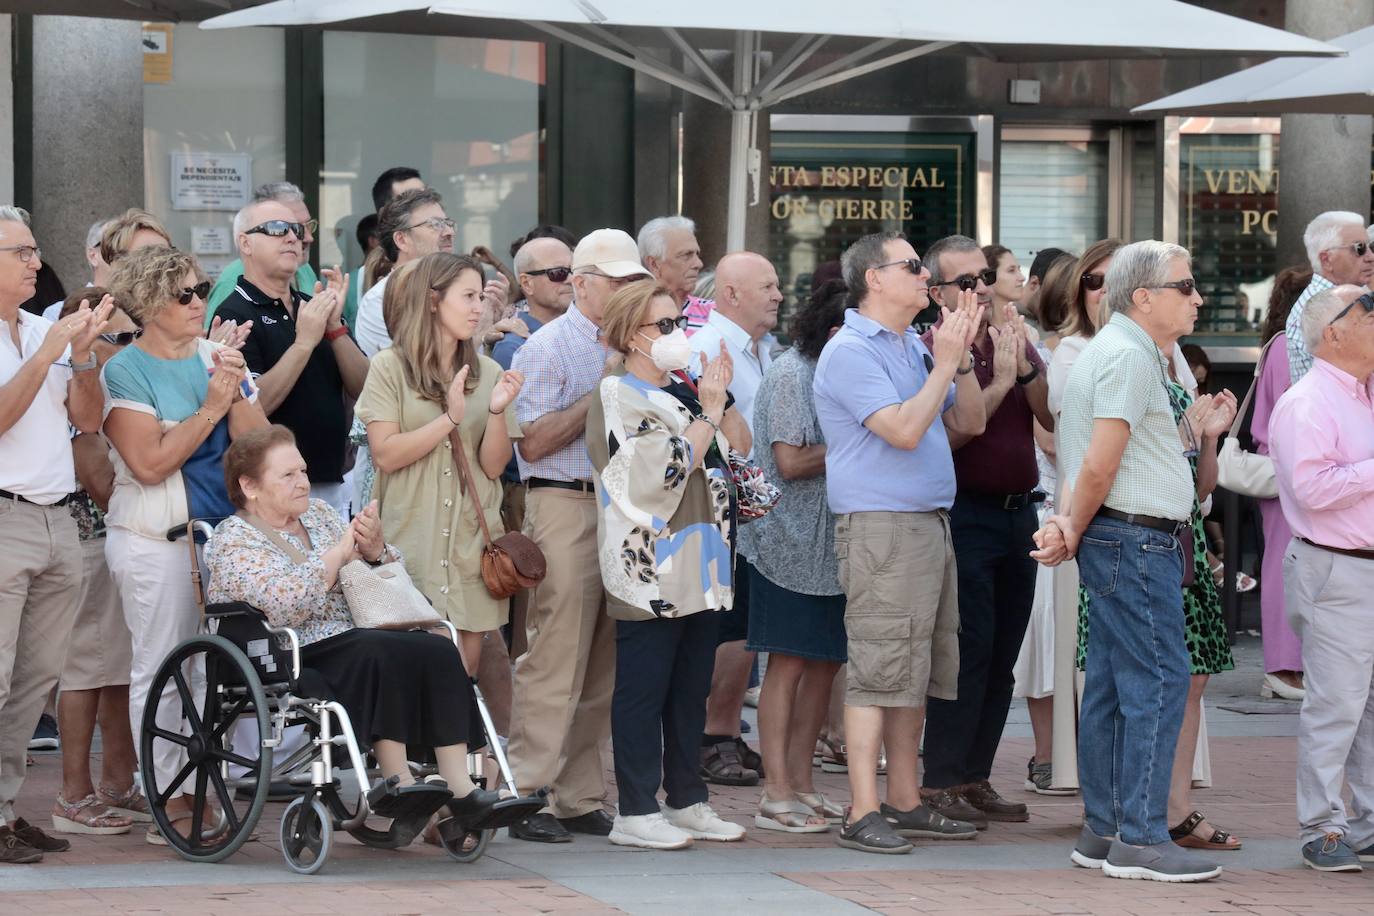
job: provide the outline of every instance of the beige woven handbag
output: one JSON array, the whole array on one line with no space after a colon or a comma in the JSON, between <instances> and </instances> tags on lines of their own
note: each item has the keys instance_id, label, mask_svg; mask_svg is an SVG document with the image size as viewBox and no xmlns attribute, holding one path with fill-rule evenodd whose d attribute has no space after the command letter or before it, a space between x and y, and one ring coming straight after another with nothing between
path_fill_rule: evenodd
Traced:
<instances>
[{"instance_id":1,"label":"beige woven handbag","mask_svg":"<svg viewBox=\"0 0 1374 916\"><path fill-rule=\"evenodd\" d=\"M355 626L362 628L377 628L400 624L414 624L442 620L441 616L414 585L402 563L388 563L373 567L361 560L353 560L339 570L339 580Z\"/></svg>"}]
</instances>

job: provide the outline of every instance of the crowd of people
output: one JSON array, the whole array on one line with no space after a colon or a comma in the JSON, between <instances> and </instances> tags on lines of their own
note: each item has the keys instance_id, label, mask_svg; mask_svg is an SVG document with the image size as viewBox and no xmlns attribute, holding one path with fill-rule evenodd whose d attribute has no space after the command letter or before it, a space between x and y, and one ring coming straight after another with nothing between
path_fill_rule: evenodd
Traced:
<instances>
[{"instance_id":1,"label":"crowd of people","mask_svg":"<svg viewBox=\"0 0 1374 916\"><path fill-rule=\"evenodd\" d=\"M1070 859L1114 877L1204 881L1221 869L1187 850L1234 851L1242 841L1192 808L1192 786L1210 781L1202 697L1209 676L1234 666L1219 595L1228 574L1211 512L1221 445L1241 406L1228 390L1209 392L1206 352L1181 345L1203 306L1186 249L1156 241L1098 240L1079 254L1048 248L1024 271L1013 252L955 234L918 251L898 232L867 235L815 271L811 294L778 329L782 292L774 265L758 252L730 252L713 265L707 297L695 224L681 215L583 235L540 225L510 246L511 267L485 248L455 253L455 221L414 168L379 176L357 271L309 268L315 222L293 184L265 184L232 220L238 258L212 283L153 214L134 208L89 229L90 285L38 314L26 310L43 257L22 210L0 207L0 568L5 606L0 618L0 860L25 863L70 846L60 833L118 834L152 818L133 771L148 703L167 732L184 717L177 691L148 695L162 659L201 626L189 553L167 533L194 518L218 523L205 551L211 602L245 602L300 633L306 663L332 687L385 775L409 782L406 746L432 748L460 829L497 799L469 782L465 754L488 738L505 740L520 794L547 789L546 807L508 828L517 840L562 844L581 834L656 850L743 838L746 829L711 809L708 785L761 786L754 829L835 835L839 845L869 853L909 853L913 838L972 841L993 822L1028 821L1029 810L990 781L1013 696L1026 698L1036 741L1024 788L1047 795L1082 794L1086 821ZM1322 213L1305 233L1310 265L1276 277L1245 443L1273 467L1279 497L1260 501L1265 549L1260 569L1267 694L1302 699L1298 794L1303 860L1319 870L1350 870L1374 854L1369 738L1374 636L1360 613L1361 582L1374 586L1374 463L1374 251L1358 214ZM458 629L458 646L426 635L355 628L339 581L344 566L399 563L432 607ZM28 743L55 689L64 771L49 833L15 815ZM545 555L544 577L507 600L483 583L483 548L504 531L523 531ZM758 749L744 741L740 711L762 655ZM171 786L184 762L166 741L143 767ZM814 761L849 775L849 800L816 791ZM171 823L213 823L175 791L165 801ZM480 682L499 736L478 727L471 680ZM104 744L98 781L88 762L96 723ZM615 804L601 757L609 741L615 765ZM1354 789L1355 816L1346 820L1341 777Z\"/></svg>"}]
</instances>

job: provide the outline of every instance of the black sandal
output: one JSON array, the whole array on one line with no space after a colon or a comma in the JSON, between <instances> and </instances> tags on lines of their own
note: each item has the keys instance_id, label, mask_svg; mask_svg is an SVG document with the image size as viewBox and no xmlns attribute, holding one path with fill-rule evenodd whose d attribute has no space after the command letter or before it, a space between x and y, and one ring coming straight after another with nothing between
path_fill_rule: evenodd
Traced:
<instances>
[{"instance_id":1,"label":"black sandal","mask_svg":"<svg viewBox=\"0 0 1374 916\"><path fill-rule=\"evenodd\" d=\"M1242 846L1241 842L1235 839L1229 832L1214 827L1210 839L1205 840L1194 835L1193 831L1206 819L1200 811L1194 811L1180 824L1170 829L1169 834L1174 843L1180 847L1216 851L1226 851L1239 850Z\"/></svg>"},{"instance_id":2,"label":"black sandal","mask_svg":"<svg viewBox=\"0 0 1374 916\"><path fill-rule=\"evenodd\" d=\"M896 833L892 826L880 812L871 812L853 824L846 823L836 838L837 845L866 852L884 854L902 854L910 852L914 847L911 843Z\"/></svg>"},{"instance_id":3,"label":"black sandal","mask_svg":"<svg viewBox=\"0 0 1374 916\"><path fill-rule=\"evenodd\" d=\"M739 748L733 738L701 749L700 776L712 784L734 786L751 786L759 784L759 773L745 766Z\"/></svg>"}]
</instances>

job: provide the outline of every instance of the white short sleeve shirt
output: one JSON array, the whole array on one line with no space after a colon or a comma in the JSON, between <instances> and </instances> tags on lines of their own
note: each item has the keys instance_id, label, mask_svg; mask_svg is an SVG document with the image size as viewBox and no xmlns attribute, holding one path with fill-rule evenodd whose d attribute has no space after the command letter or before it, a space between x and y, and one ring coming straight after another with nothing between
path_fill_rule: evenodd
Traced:
<instances>
[{"instance_id":1,"label":"white short sleeve shirt","mask_svg":"<svg viewBox=\"0 0 1374 916\"><path fill-rule=\"evenodd\" d=\"M386 327L383 314L383 303L386 284L388 277L382 277L359 300L358 309L355 321L355 339L360 349L369 359L382 349L390 346L392 342Z\"/></svg>"},{"instance_id":2,"label":"white short sleeve shirt","mask_svg":"<svg viewBox=\"0 0 1374 916\"><path fill-rule=\"evenodd\" d=\"M76 484L68 415L66 405L69 382L73 376L69 349L48 368L44 382L28 409L12 427L0 435L0 488L22 496L35 503L49 505L75 491ZM21 311L19 315L20 347L16 348L7 323L0 322L0 385L8 384L38 349L52 324L40 317Z\"/></svg>"}]
</instances>

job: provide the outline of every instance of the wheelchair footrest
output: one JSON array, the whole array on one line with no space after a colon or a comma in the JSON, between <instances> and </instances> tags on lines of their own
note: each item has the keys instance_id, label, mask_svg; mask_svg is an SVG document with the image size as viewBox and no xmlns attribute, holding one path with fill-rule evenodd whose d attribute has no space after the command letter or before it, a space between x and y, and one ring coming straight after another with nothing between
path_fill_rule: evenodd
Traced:
<instances>
[{"instance_id":1,"label":"wheelchair footrest","mask_svg":"<svg viewBox=\"0 0 1374 916\"><path fill-rule=\"evenodd\" d=\"M440 821L438 830L447 843L455 843L468 833L510 826L541 810L546 804L545 794L541 792L536 795L495 800L491 799L492 793L478 789L479 797L473 804L466 799L455 798L448 806L451 816Z\"/></svg>"},{"instance_id":2,"label":"wheelchair footrest","mask_svg":"<svg viewBox=\"0 0 1374 916\"><path fill-rule=\"evenodd\" d=\"M493 829L510 826L540 811L547 803L542 795L505 799L493 805L491 816L485 819L479 824L474 825L472 829Z\"/></svg>"},{"instance_id":3,"label":"wheelchair footrest","mask_svg":"<svg viewBox=\"0 0 1374 916\"><path fill-rule=\"evenodd\" d=\"M399 786L397 777L392 777L371 790L368 795L368 802L371 812L380 817L402 820L420 819L422 823L454 797L446 786L426 783L417 783L406 786Z\"/></svg>"}]
</instances>

